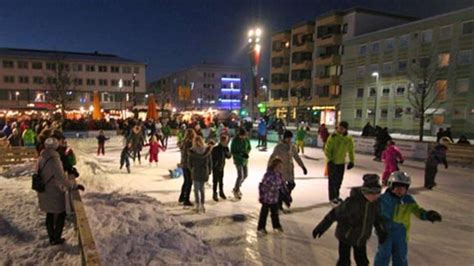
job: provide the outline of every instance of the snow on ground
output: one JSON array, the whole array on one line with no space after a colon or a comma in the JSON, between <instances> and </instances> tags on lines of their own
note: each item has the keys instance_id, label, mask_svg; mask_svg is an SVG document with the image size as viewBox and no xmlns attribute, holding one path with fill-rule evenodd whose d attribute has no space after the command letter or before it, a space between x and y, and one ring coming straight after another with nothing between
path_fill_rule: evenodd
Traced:
<instances>
[{"instance_id":1,"label":"snow on ground","mask_svg":"<svg viewBox=\"0 0 474 266\"><path fill-rule=\"evenodd\" d=\"M294 202L291 213L279 215L285 234L272 233L270 220L266 223L269 235L257 238L256 229L260 205L258 201L258 186L274 144L270 144L268 152L260 152L254 148L250 154L249 176L242 186L243 198L240 202L231 198L217 203L213 201L210 186L206 190L206 214L197 214L191 209L184 209L177 201L183 178L169 179L168 169L174 168L179 161L179 152L172 140L168 151L160 153L158 167L149 165L142 157L142 164L132 164L132 174L127 174L124 169L119 170L119 157L122 141L118 136L106 143L106 156L95 156L96 143L95 139L69 140L79 157L78 167L81 174L79 181L87 187L83 195L89 219L104 265L137 264L193 263L210 264L226 262L233 264L268 265L334 265L337 259L337 241L334 236L335 224L320 239L314 240L311 236L311 231L330 209L327 197L327 179L323 177L324 167L323 155L320 149L307 148L304 161L310 173L306 176L296 167L296 187L293 193ZM438 186L433 191L423 190L423 162L406 161L402 168L413 176L412 192L422 207L439 211L443 216L443 222L433 224L413 218L409 247L409 260L411 265L471 265L474 258L473 195L472 170L453 166L446 170L440 169L437 179ZM9 241L20 248L0 248L0 259L6 253L24 253L25 248L51 251L53 248L46 247L45 230L38 224L38 231L43 234L42 239L22 241L30 232L21 212L16 213L12 205L35 209L36 203L27 178L0 178L1 201L11 201L9 207L0 209L0 214L11 226L22 228L21 233L14 230L1 230L0 242ZM347 196L350 188L362 184L361 175L368 172L382 173L383 164L372 161L372 157L357 154L355 168L347 172L341 189L342 197ZM232 161L228 159L224 178L225 192L230 197L236 174ZM376 238L372 237L368 245L369 258L372 262L376 251ZM24 257L19 256L8 259L23 264ZM29 204L19 199L20 195L31 200ZM29 219L35 219L39 214L32 211ZM71 245L74 237L66 237ZM54 261L45 258L44 263ZM62 249L63 255L68 253Z\"/></svg>"}]
</instances>

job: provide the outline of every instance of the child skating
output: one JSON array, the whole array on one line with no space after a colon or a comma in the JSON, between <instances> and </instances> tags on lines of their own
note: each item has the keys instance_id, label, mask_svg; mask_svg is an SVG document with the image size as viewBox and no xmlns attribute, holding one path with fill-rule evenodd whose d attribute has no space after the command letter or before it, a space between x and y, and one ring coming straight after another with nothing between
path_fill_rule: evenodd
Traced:
<instances>
[{"instance_id":1,"label":"child skating","mask_svg":"<svg viewBox=\"0 0 474 266\"><path fill-rule=\"evenodd\" d=\"M98 144L97 155L100 155L101 152L103 156L104 154L105 156L105 142L110 139L104 135L104 131L102 130L100 130L99 133L100 134L96 137L98 141Z\"/></svg>"},{"instance_id":2,"label":"child skating","mask_svg":"<svg viewBox=\"0 0 474 266\"><path fill-rule=\"evenodd\" d=\"M382 183L385 187L387 184L387 182L390 175L392 173L399 170L398 163L402 164L404 161L404 159L399 149L395 146L395 142L391 140L387 141L387 146L385 150L383 151L382 156L382 162L383 160L385 166L382 178Z\"/></svg>"},{"instance_id":3,"label":"child skating","mask_svg":"<svg viewBox=\"0 0 474 266\"><path fill-rule=\"evenodd\" d=\"M160 151L165 151L165 149L158 141L156 135L152 136L149 143L144 146L150 146L149 151L149 162L151 166L152 162L155 162L156 167L158 163L158 155Z\"/></svg>"},{"instance_id":4,"label":"child skating","mask_svg":"<svg viewBox=\"0 0 474 266\"><path fill-rule=\"evenodd\" d=\"M227 198L224 192L223 187L223 180L225 164L225 160L231 158L231 154L228 145L228 141L229 139L227 135L221 135L219 144L213 148L212 152L213 172L213 200L218 201L217 189L219 186L219 196L223 199Z\"/></svg>"},{"instance_id":5,"label":"child skating","mask_svg":"<svg viewBox=\"0 0 474 266\"><path fill-rule=\"evenodd\" d=\"M379 176L375 174L365 174L363 177L364 182L362 187L357 187L352 189L349 197L336 207L329 212L325 217L314 229L312 233L314 238L319 237L336 221L337 225L335 235L339 242L339 256L337 265L350 265L351 261L350 257L351 251L351 247L354 251L354 257L357 265L369 265L369 261L367 257L367 252L366 245L372 233L372 228L375 227L380 242L384 242L387 237L387 231L384 226L384 221L380 211L380 207L377 200L381 192L381 186Z\"/></svg>"},{"instance_id":6,"label":"child skating","mask_svg":"<svg viewBox=\"0 0 474 266\"><path fill-rule=\"evenodd\" d=\"M388 266L391 260L393 266L404 266L408 265L407 255L408 251L408 242L411 219L411 214L415 214L419 219L433 222L442 220L441 215L437 212L432 210L426 211L418 205L412 195L408 194L408 190L411 183L411 177L406 173L401 171L397 171L391 174L388 183L388 187L384 194L379 198L382 214L384 216L388 233L388 237L386 241L379 244L375 259L375 266Z\"/></svg>"},{"instance_id":7,"label":"child skating","mask_svg":"<svg viewBox=\"0 0 474 266\"><path fill-rule=\"evenodd\" d=\"M212 159L211 155L212 147L208 146L204 143L204 139L200 136L196 136L193 141L193 145L189 152L188 159L188 163L190 170L194 188L195 200L196 208L196 212L205 212L205 190L204 185L208 180L212 170Z\"/></svg>"},{"instance_id":8,"label":"child skating","mask_svg":"<svg viewBox=\"0 0 474 266\"><path fill-rule=\"evenodd\" d=\"M127 143L124 147L121 152L120 163L120 168L121 170L125 163L125 165L128 173L130 173L130 162L129 157L131 157L132 145L131 143Z\"/></svg>"}]
</instances>

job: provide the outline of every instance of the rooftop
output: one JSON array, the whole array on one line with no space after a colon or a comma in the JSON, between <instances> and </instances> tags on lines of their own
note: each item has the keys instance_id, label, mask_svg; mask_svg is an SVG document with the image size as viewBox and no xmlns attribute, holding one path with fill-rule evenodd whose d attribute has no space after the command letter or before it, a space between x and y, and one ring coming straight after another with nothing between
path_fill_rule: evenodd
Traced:
<instances>
[{"instance_id":1,"label":"rooftop","mask_svg":"<svg viewBox=\"0 0 474 266\"><path fill-rule=\"evenodd\" d=\"M372 9L360 7L356 7L345 10L332 10L326 13L324 13L316 17L318 18L315 19L319 19L333 15L344 15L355 12L372 14L377 15L393 17L404 19L411 21L413 21L419 19L415 17L398 14Z\"/></svg>"}]
</instances>

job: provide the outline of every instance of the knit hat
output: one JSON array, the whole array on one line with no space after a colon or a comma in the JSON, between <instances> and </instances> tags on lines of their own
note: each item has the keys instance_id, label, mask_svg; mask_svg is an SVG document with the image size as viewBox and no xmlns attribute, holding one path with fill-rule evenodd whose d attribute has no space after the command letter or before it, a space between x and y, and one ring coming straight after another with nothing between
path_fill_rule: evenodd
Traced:
<instances>
[{"instance_id":1,"label":"knit hat","mask_svg":"<svg viewBox=\"0 0 474 266\"><path fill-rule=\"evenodd\" d=\"M380 177L376 174L364 174L363 179L364 182L362 188L362 192L368 194L377 194L381 193L382 185L381 187L380 181Z\"/></svg>"},{"instance_id":2,"label":"knit hat","mask_svg":"<svg viewBox=\"0 0 474 266\"><path fill-rule=\"evenodd\" d=\"M339 125L340 126L345 128L346 129L350 128L349 127L349 126L348 122L344 121L341 121Z\"/></svg>"},{"instance_id":3,"label":"knit hat","mask_svg":"<svg viewBox=\"0 0 474 266\"><path fill-rule=\"evenodd\" d=\"M48 137L50 138L47 138L44 144L45 148L50 149L56 150L58 148L59 144L59 143L57 139L53 137Z\"/></svg>"},{"instance_id":4,"label":"knit hat","mask_svg":"<svg viewBox=\"0 0 474 266\"><path fill-rule=\"evenodd\" d=\"M290 138L294 137L293 136L293 133L292 132L287 130L288 131L285 131L283 135L283 139Z\"/></svg>"}]
</instances>

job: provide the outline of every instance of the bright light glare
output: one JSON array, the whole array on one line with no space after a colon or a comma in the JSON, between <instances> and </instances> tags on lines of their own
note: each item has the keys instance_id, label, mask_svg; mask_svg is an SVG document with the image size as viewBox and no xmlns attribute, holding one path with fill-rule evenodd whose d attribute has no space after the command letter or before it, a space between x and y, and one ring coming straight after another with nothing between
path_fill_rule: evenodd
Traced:
<instances>
[{"instance_id":1,"label":"bright light glare","mask_svg":"<svg viewBox=\"0 0 474 266\"><path fill-rule=\"evenodd\" d=\"M372 75L374 77L378 77L379 75L379 73L377 72L373 72Z\"/></svg>"},{"instance_id":2,"label":"bright light glare","mask_svg":"<svg viewBox=\"0 0 474 266\"><path fill-rule=\"evenodd\" d=\"M248 39L248 43L252 43L252 40L254 39L250 38Z\"/></svg>"},{"instance_id":3,"label":"bright light glare","mask_svg":"<svg viewBox=\"0 0 474 266\"><path fill-rule=\"evenodd\" d=\"M261 48L260 44L256 44L255 47L255 51L258 53L260 53Z\"/></svg>"},{"instance_id":4,"label":"bright light glare","mask_svg":"<svg viewBox=\"0 0 474 266\"><path fill-rule=\"evenodd\" d=\"M259 28L257 28L255 32L255 35L258 37L260 37L262 33L261 29Z\"/></svg>"},{"instance_id":5,"label":"bright light glare","mask_svg":"<svg viewBox=\"0 0 474 266\"><path fill-rule=\"evenodd\" d=\"M254 33L254 31L253 30L249 30L248 35L248 37L253 37Z\"/></svg>"},{"instance_id":6,"label":"bright light glare","mask_svg":"<svg viewBox=\"0 0 474 266\"><path fill-rule=\"evenodd\" d=\"M260 42L260 38L257 37L256 40L257 44L258 43Z\"/></svg>"}]
</instances>

